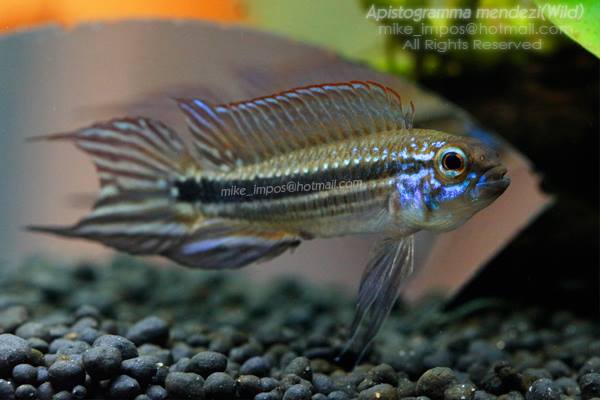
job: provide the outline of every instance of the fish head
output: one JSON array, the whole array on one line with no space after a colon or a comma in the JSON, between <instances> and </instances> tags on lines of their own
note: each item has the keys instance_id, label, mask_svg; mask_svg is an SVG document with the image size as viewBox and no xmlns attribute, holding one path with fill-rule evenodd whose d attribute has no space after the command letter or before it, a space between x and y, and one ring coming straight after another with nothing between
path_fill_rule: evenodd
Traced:
<instances>
[{"instance_id":1,"label":"fish head","mask_svg":"<svg viewBox=\"0 0 600 400\"><path fill-rule=\"evenodd\" d=\"M506 176L507 170L501 160L498 152L476 139L468 137L445 135L443 140L420 139L418 148L426 149L421 155L420 167L410 173L399 173L395 179L396 189L390 199L390 209L398 224L406 228L414 230L447 231L454 229L461 225L476 213L491 204L506 190L511 180Z\"/></svg>"}]
</instances>

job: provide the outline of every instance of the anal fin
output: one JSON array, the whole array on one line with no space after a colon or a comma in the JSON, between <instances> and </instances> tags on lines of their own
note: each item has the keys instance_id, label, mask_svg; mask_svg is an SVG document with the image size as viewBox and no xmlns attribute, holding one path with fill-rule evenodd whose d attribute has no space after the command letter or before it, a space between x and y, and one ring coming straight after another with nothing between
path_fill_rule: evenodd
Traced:
<instances>
[{"instance_id":1,"label":"anal fin","mask_svg":"<svg viewBox=\"0 0 600 400\"><path fill-rule=\"evenodd\" d=\"M296 235L280 231L272 231L224 225L216 224L203 227L163 254L178 263L191 267L205 269L227 269L240 268L252 264L267 261L300 244L301 239Z\"/></svg>"}]
</instances>

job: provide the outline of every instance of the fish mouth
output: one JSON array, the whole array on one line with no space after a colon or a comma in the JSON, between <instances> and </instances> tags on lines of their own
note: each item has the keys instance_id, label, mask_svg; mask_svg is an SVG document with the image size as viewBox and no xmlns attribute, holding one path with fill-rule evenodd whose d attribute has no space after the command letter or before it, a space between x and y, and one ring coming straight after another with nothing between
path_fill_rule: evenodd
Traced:
<instances>
[{"instance_id":1,"label":"fish mouth","mask_svg":"<svg viewBox=\"0 0 600 400\"><path fill-rule=\"evenodd\" d=\"M484 199L492 197L497 197L503 193L507 189L510 184L510 178L506 176L507 170L504 166L497 166L489 169L482 175L479 181L475 186L475 197Z\"/></svg>"}]
</instances>

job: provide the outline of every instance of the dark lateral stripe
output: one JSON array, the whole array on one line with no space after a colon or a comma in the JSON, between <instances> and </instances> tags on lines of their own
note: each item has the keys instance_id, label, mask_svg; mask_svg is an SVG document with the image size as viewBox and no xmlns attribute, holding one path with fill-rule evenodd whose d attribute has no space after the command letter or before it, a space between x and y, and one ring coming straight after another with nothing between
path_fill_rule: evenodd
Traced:
<instances>
[{"instance_id":1,"label":"dark lateral stripe","mask_svg":"<svg viewBox=\"0 0 600 400\"><path fill-rule=\"evenodd\" d=\"M252 219L266 219L283 218L292 220L337 215L365 211L371 208L372 204L381 201L381 194L385 193L386 189L380 186L372 187L363 185L349 189L336 189L325 192L309 194L304 193L301 195L285 199L278 199L267 201L257 201L238 203L230 203L210 204L203 208L203 212L213 215L224 216L234 216Z\"/></svg>"},{"instance_id":2,"label":"dark lateral stripe","mask_svg":"<svg viewBox=\"0 0 600 400\"><path fill-rule=\"evenodd\" d=\"M410 163L383 161L366 165L352 165L332 170L321 171L316 173L300 174L281 177L263 178L248 180L212 180L204 178L197 180L192 178L174 183L178 193L178 200L184 202L199 202L203 204L246 202L265 200L275 200L309 194L337 188L339 187L340 182L361 181L365 183L372 180L387 178L401 171L408 173L417 171L423 166L415 160Z\"/></svg>"}]
</instances>

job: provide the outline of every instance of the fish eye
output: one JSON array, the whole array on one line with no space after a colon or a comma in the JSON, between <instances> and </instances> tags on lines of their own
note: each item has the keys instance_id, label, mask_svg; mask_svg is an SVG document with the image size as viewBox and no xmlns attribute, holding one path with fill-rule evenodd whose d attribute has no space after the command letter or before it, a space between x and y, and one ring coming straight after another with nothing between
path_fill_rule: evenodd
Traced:
<instances>
[{"instance_id":1,"label":"fish eye","mask_svg":"<svg viewBox=\"0 0 600 400\"><path fill-rule=\"evenodd\" d=\"M464 152L460 149L455 147L444 148L439 154L438 157L437 170L444 176L448 178L455 178L461 175L466 169L466 156Z\"/></svg>"}]
</instances>

